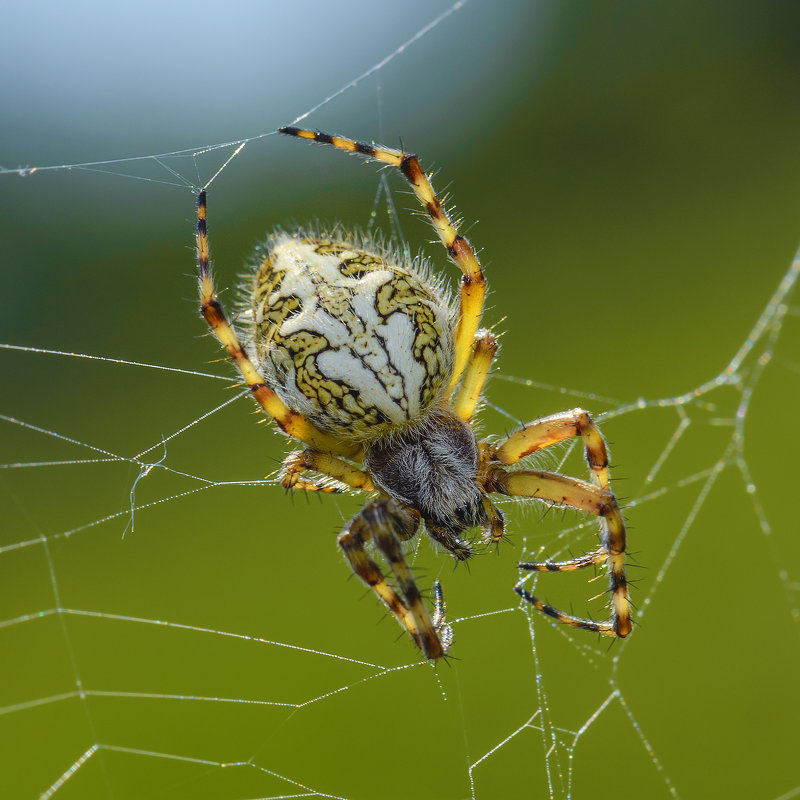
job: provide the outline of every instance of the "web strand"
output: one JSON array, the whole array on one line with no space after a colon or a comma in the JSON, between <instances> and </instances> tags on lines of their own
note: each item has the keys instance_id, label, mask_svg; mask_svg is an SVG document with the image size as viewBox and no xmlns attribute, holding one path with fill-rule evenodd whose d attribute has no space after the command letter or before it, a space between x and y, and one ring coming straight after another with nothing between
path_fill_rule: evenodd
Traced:
<instances>
[{"instance_id":1,"label":"web strand","mask_svg":"<svg viewBox=\"0 0 800 800\"><path fill-rule=\"evenodd\" d=\"M13 168L0 167L0 175L14 175L25 177L48 171L77 170L100 172L126 178L198 190L208 188L211 184L243 150L247 145L275 134L278 130L274 129L242 139L154 154L69 164L33 166ZM384 68L399 56L403 55L409 48L466 5L469 0L459 0L435 17L382 59L322 100L296 117L290 124L295 125L338 98ZM182 174L167 163L171 160L190 158L195 165L199 156L225 149L232 150L208 180L200 186L188 181ZM154 162L175 178L175 181L162 180L120 172L110 169L116 165L145 163Z\"/></svg>"}]
</instances>

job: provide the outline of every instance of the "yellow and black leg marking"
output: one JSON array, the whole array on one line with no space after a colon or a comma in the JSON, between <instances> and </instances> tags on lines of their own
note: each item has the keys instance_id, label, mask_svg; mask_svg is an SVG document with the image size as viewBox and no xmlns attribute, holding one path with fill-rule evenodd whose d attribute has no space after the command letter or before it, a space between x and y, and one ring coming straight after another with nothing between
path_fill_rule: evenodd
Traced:
<instances>
[{"instance_id":1,"label":"yellow and black leg marking","mask_svg":"<svg viewBox=\"0 0 800 800\"><path fill-rule=\"evenodd\" d=\"M511 465L536 451L577 436L582 437L586 458L593 483L604 489L610 489L608 452L604 438L588 413L584 409L578 408L537 420L516 431L499 444L491 448L488 458L506 465Z\"/></svg>"},{"instance_id":2,"label":"yellow and black leg marking","mask_svg":"<svg viewBox=\"0 0 800 800\"><path fill-rule=\"evenodd\" d=\"M453 390L462 375L472 350L472 344L482 316L486 292L486 281L477 256L468 240L459 233L455 225L438 198L427 175L415 155L377 145L360 142L344 137L289 126L280 128L279 132L299 138L329 145L348 152L357 153L399 169L409 182L420 202L427 212L436 231L450 258L462 272L460 295L460 309L454 344L454 370L449 389Z\"/></svg>"},{"instance_id":3,"label":"yellow and black leg marking","mask_svg":"<svg viewBox=\"0 0 800 800\"><path fill-rule=\"evenodd\" d=\"M436 659L446 655L445 641L453 638L444 620L440 587L436 611L437 625L433 622L422 600L421 595L402 552L401 541L411 538L420 526L419 515L388 498L380 498L368 503L347 525L339 537L338 542L356 575L379 596L420 648L428 659ZM370 539L386 560L397 582L399 593L389 584L377 563L367 554L365 546ZM444 631L441 640L438 630Z\"/></svg>"},{"instance_id":4,"label":"yellow and black leg marking","mask_svg":"<svg viewBox=\"0 0 800 800\"><path fill-rule=\"evenodd\" d=\"M514 590L538 609L560 621L571 626L623 638L630 634L632 626L625 569L625 529L620 508L612 492L605 487L553 473L530 470L508 472L498 467L487 467L484 473L484 484L487 491L512 496L533 498L546 503L571 507L598 516L601 521L601 547L593 553L563 562L521 562L520 567L531 570L557 572L584 568L603 561L607 563L611 597L611 622L598 622L577 617L561 612L543 603L521 587Z\"/></svg>"},{"instance_id":5,"label":"yellow and black leg marking","mask_svg":"<svg viewBox=\"0 0 800 800\"><path fill-rule=\"evenodd\" d=\"M271 388L266 386L262 377L244 351L218 300L211 272L210 255L207 227L206 194L205 189L197 194L196 252L201 313L214 334L226 350L238 369L256 401L286 434L303 442L320 451L350 456L358 452L358 446L345 444L319 430L301 415L284 404Z\"/></svg>"},{"instance_id":6,"label":"yellow and black leg marking","mask_svg":"<svg viewBox=\"0 0 800 800\"><path fill-rule=\"evenodd\" d=\"M344 460L328 454L312 450L291 452L284 460L280 475L281 485L287 489L329 493L343 492L343 487L337 484L342 484L353 489L368 492L374 491L374 486L368 474ZM315 472L332 479L337 483L326 483L324 478L320 481L308 481L301 476L308 471Z\"/></svg>"},{"instance_id":7,"label":"yellow and black leg marking","mask_svg":"<svg viewBox=\"0 0 800 800\"><path fill-rule=\"evenodd\" d=\"M578 556L572 559L561 561L553 561L549 560L542 562L519 562L518 567L531 571L558 572L563 572L574 571L591 566L595 566L606 561L608 554L604 548L600 547L595 551Z\"/></svg>"}]
</instances>

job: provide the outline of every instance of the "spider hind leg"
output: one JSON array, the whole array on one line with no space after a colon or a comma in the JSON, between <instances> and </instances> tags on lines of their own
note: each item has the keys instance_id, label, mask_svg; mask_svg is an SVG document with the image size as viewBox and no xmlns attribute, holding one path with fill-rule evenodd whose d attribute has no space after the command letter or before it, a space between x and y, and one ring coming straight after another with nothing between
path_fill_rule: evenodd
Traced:
<instances>
[{"instance_id":1,"label":"spider hind leg","mask_svg":"<svg viewBox=\"0 0 800 800\"><path fill-rule=\"evenodd\" d=\"M498 467L490 467L485 472L485 484L488 490L510 496L531 498L552 505L566 506L590 513L600 518L601 547L593 553L563 562L524 562L522 568L538 571L564 572L584 568L606 560L611 598L610 605L612 620L608 623L596 623L566 614L548 606L517 586L516 591L537 609L569 625L623 638L630 634L632 626L625 568L625 529L620 508L612 492L594 484L558 474L533 470L521 470L510 472Z\"/></svg>"},{"instance_id":2,"label":"spider hind leg","mask_svg":"<svg viewBox=\"0 0 800 800\"><path fill-rule=\"evenodd\" d=\"M514 591L524 600L538 610L559 622L584 630L596 632L602 635L617 636L613 622L599 622L564 613L540 600L521 586L515 586Z\"/></svg>"}]
</instances>

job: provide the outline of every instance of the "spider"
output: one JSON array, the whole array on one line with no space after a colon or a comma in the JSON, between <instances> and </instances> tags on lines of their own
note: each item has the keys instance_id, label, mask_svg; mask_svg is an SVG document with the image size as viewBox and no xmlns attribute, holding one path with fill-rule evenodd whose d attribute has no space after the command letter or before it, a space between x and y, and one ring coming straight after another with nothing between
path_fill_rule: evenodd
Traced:
<instances>
[{"instance_id":1,"label":"spider","mask_svg":"<svg viewBox=\"0 0 800 800\"><path fill-rule=\"evenodd\" d=\"M441 587L435 583L434 615L430 615L404 556L403 545L422 530L460 562L474 554L477 546L463 534L480 527L483 543L498 543L503 536L504 518L489 495L522 497L590 512L600 519L600 546L593 552L567 561L526 562L519 565L526 570L570 571L606 562L610 583L610 620L602 622L579 618L546 605L520 585L514 588L523 599L561 623L611 636L625 637L632 631L625 568L626 533L620 508L610 488L607 449L601 433L585 410L575 409L536 420L496 442L478 441L471 424L497 349L496 336L480 327L487 284L475 251L445 211L418 159L412 154L315 131L284 126L282 134L329 145L400 169L424 208L451 260L462 272L458 303L453 302L422 261L394 252L367 237L276 232L256 254L255 272L249 283L249 309L242 316L242 341L219 304L211 273L204 189L197 196L196 250L201 314L237 367L256 402L287 436L305 446L284 459L280 481L287 489L330 492L347 488L368 493L369 499L338 536L338 544L354 573L383 601L428 660L447 655L453 636L445 618ZM535 451L581 436L592 481L530 469L507 469ZM370 545L383 557L394 579L394 586L371 554Z\"/></svg>"}]
</instances>

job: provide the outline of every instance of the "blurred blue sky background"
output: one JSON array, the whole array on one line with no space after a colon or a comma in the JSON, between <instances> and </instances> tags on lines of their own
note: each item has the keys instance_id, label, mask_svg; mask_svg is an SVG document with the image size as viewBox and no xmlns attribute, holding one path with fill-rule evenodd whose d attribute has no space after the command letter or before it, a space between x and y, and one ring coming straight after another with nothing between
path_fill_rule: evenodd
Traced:
<instances>
[{"instance_id":1,"label":"blurred blue sky background","mask_svg":"<svg viewBox=\"0 0 800 800\"><path fill-rule=\"evenodd\" d=\"M27 352L1 351L0 413L59 434L58 439L6 422L0 433L1 462L49 464L0 472L0 620L31 617L0 629L0 752L11 753L0 779L0 796L36 797L93 744L139 749L150 756L101 750L58 790L61 798L240 798L284 794L295 789L265 773L178 762L170 757L253 761L328 794L361 800L409 796L453 800L471 797L467 768L516 731L520 733L474 770L476 797L705 797L779 798L800 788L796 756L800 541L792 502L800 433L791 420L800 392L800 314L794 298L748 410L741 461L725 453L741 394L728 387L681 407L689 425L676 441L679 413L656 405L603 420L640 570L634 598L647 613L624 649L533 619L534 640L512 589L521 555L581 552L595 546L593 523L508 505L510 542L463 571L423 543L414 566L424 588L441 578L456 627L455 659L437 671L415 666L417 654L343 564L334 537L360 500L288 498L273 485L215 485L153 468L137 482L142 465L163 455L161 438L196 423L167 443L166 466L212 481L262 481L287 450L241 401L200 420L232 395L225 382ZM480 418L487 434L581 403L599 416L625 403L687 393L718 373L740 346L785 273L800 238L800 97L799 4L780 2L488 2L471 0L381 70L309 117L308 125L412 148L450 192L485 263L492 291L485 320L504 331L498 374L487 390L492 405ZM289 123L406 42L449 5L411 0L403 3L30 3L5 7L0 64L0 164L7 168L134 157L255 136ZM190 189L107 174L115 171L178 184L156 161L149 161L0 177L0 225L6 293L0 341L232 375L197 315L192 253L193 198ZM275 136L251 142L215 181L209 196L211 239L221 289L234 286L254 244L274 225L317 219L364 227L371 219L380 173L341 154ZM587 576L544 576L538 586L550 601L579 613L605 613ZM400 178L387 174L404 235L453 276ZM352 687L303 708L187 700L187 696L301 703L348 685ZM224 631L356 658L346 662L229 636ZM572 748L573 736L616 687L638 726L615 699ZM55 462L98 456L65 436L129 459L58 467ZM125 616L209 628L210 635L125 621ZM197 159L204 180L215 172L230 150ZM192 159L166 162L197 183ZM133 485L141 508L124 538ZM705 475L719 466L719 478L697 506ZM571 475L585 474L577 451L562 466ZM84 610L95 616L41 615L56 607ZM363 663L403 668L380 677ZM390 231L392 220L380 202L377 223ZM561 450L543 466L561 468Z\"/></svg>"}]
</instances>

